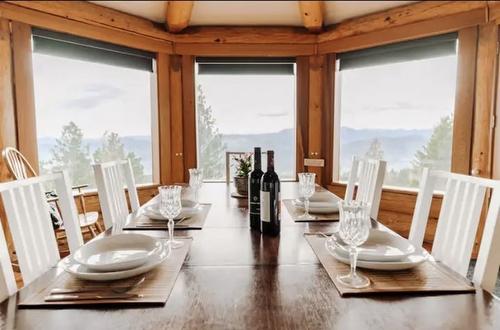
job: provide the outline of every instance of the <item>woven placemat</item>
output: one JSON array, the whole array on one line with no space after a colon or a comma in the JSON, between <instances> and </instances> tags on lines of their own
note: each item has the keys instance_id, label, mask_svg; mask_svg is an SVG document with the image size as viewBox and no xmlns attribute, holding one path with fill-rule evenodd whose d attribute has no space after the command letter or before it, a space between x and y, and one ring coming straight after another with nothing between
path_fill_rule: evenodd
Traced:
<instances>
[{"instance_id":1,"label":"woven placemat","mask_svg":"<svg viewBox=\"0 0 500 330\"><path fill-rule=\"evenodd\" d=\"M149 272L132 278L114 281L101 282L80 280L75 278L66 272L62 272L58 277L47 286L41 290L21 300L18 305L22 308L55 308L81 306L112 305L114 306L123 305L141 306L142 305L164 305L168 298L188 252L192 243L192 239L188 238L175 238L184 242L184 246L178 249L172 249L168 258L157 267ZM50 291L55 288L73 289L82 288L90 288L107 292L114 286L119 287L130 285L140 277L145 275L145 281L128 293L143 295L141 297L129 299L95 300L62 301L54 302L46 302L45 297L49 295Z\"/></svg>"},{"instance_id":2,"label":"woven placemat","mask_svg":"<svg viewBox=\"0 0 500 330\"><path fill-rule=\"evenodd\" d=\"M454 293L475 292L475 289L469 281L436 262L429 260L412 269L396 271L385 271L362 269L360 268L356 271L370 278L371 284L368 288L357 289L344 286L337 279L337 275L342 274L346 274L350 271L350 266L341 262L336 260L325 248L325 237L317 234L305 234L306 239L323 266L339 292L341 296L374 294L381 293Z\"/></svg>"},{"instance_id":3,"label":"woven placemat","mask_svg":"<svg viewBox=\"0 0 500 330\"><path fill-rule=\"evenodd\" d=\"M151 219L146 216L139 211L137 216L130 220L124 228L124 230L167 230L167 220L157 220ZM200 203L201 208L200 212L189 218L182 221L174 226L174 230L200 230L203 228L206 218L211 207L211 204Z\"/></svg>"}]
</instances>

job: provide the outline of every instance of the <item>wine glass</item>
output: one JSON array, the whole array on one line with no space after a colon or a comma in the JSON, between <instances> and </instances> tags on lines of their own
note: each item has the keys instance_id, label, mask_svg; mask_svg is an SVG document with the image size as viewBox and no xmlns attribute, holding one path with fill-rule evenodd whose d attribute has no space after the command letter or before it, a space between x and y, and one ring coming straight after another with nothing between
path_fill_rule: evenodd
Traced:
<instances>
[{"instance_id":1,"label":"wine glass","mask_svg":"<svg viewBox=\"0 0 500 330\"><path fill-rule=\"evenodd\" d=\"M302 220L313 220L317 218L309 214L309 200L315 192L315 173L298 173L299 181L299 194L304 200L304 205L305 213L299 217Z\"/></svg>"},{"instance_id":2,"label":"wine glass","mask_svg":"<svg viewBox=\"0 0 500 330\"><path fill-rule=\"evenodd\" d=\"M352 201L348 202L344 201L338 201L340 215L339 232L338 232L341 239L349 246L350 266L350 273L345 275L338 275L337 280L348 287L357 288L363 288L370 285L370 280L366 277L356 273L356 267L358 251L357 247L365 242L368 238L371 225L369 213L370 211L370 203Z\"/></svg>"},{"instance_id":3,"label":"wine glass","mask_svg":"<svg viewBox=\"0 0 500 330\"><path fill-rule=\"evenodd\" d=\"M190 175L189 179L189 183L190 187L194 190L195 196L195 200L196 204L199 204L199 196L198 192L202 185L203 181L203 170L201 169L200 169L193 168L189 169L189 175Z\"/></svg>"},{"instance_id":4,"label":"wine glass","mask_svg":"<svg viewBox=\"0 0 500 330\"><path fill-rule=\"evenodd\" d=\"M174 218L180 214L182 208L181 199L181 193L182 187L173 185L171 186L163 186L159 187L160 199L160 211L161 215L168 219L168 223L169 239L167 243L174 249L182 247L184 243L180 241L174 239Z\"/></svg>"}]
</instances>

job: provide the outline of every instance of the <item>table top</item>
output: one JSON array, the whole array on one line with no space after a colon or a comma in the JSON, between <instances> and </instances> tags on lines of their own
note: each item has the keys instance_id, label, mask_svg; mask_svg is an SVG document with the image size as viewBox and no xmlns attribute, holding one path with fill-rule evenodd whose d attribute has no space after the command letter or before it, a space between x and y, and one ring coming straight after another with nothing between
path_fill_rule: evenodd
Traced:
<instances>
[{"instance_id":1,"label":"table top","mask_svg":"<svg viewBox=\"0 0 500 330\"><path fill-rule=\"evenodd\" d=\"M336 223L313 224L309 223L294 223L283 208L281 233L279 237L263 236L249 229L246 201L230 197L232 187L222 183L206 183L200 191L200 202L209 202L213 204L202 230L176 231L176 235L190 236L194 238L191 249L165 306L159 307L116 308L104 307L65 309L17 309L16 304L18 297L14 296L0 305L0 324L2 328L37 329L160 329L164 328L177 329L248 329L331 329L335 328L346 329L428 329L433 328L452 329L465 329L494 328L500 326L500 301L488 293L478 289L476 294L423 295L410 294L382 295L342 298L325 270L304 238L304 232L332 232ZM21 297L45 286L62 270L54 268L18 293ZM295 198L297 188L296 183L282 183L282 198ZM165 231L141 231L160 238L167 236Z\"/></svg>"}]
</instances>

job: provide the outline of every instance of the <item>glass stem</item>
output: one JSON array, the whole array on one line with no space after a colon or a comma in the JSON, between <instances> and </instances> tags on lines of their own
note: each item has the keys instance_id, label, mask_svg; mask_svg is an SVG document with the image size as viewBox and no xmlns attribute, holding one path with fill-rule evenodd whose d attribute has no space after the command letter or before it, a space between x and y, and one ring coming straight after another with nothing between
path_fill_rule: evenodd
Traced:
<instances>
[{"instance_id":1,"label":"glass stem","mask_svg":"<svg viewBox=\"0 0 500 330\"><path fill-rule=\"evenodd\" d=\"M197 187L195 190L195 201L198 205L199 201L199 197L198 194L199 196L198 192L199 190Z\"/></svg>"},{"instance_id":2,"label":"glass stem","mask_svg":"<svg viewBox=\"0 0 500 330\"><path fill-rule=\"evenodd\" d=\"M174 241L174 222L173 218L172 218L168 220L168 225L169 237L169 241L172 242Z\"/></svg>"},{"instance_id":3,"label":"glass stem","mask_svg":"<svg viewBox=\"0 0 500 330\"><path fill-rule=\"evenodd\" d=\"M304 204L305 208L305 216L309 216L309 198L305 198Z\"/></svg>"},{"instance_id":4,"label":"glass stem","mask_svg":"<svg viewBox=\"0 0 500 330\"><path fill-rule=\"evenodd\" d=\"M355 277L356 275L356 267L358 251L357 250L355 247L351 247L349 251L350 263L350 277Z\"/></svg>"}]
</instances>

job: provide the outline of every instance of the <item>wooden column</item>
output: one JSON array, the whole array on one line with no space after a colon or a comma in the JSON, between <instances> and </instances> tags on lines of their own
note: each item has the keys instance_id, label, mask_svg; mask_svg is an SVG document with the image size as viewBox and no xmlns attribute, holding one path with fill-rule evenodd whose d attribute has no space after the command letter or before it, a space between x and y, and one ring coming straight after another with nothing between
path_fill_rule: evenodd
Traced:
<instances>
[{"instance_id":1,"label":"wooden column","mask_svg":"<svg viewBox=\"0 0 500 330\"><path fill-rule=\"evenodd\" d=\"M474 175L488 178L491 177L491 160L492 136L493 122L494 92L496 80L496 68L498 33L498 26L493 22L479 27L479 37L477 63L475 98L474 125L472 156L472 174Z\"/></svg>"},{"instance_id":2,"label":"wooden column","mask_svg":"<svg viewBox=\"0 0 500 330\"><path fill-rule=\"evenodd\" d=\"M0 104L0 150L2 150L6 147L17 147L16 124L14 99L12 65L11 42L9 22L4 19L0 19ZM0 183L12 179L5 164L1 158L0 163Z\"/></svg>"},{"instance_id":3,"label":"wooden column","mask_svg":"<svg viewBox=\"0 0 500 330\"><path fill-rule=\"evenodd\" d=\"M188 168L197 168L196 119L196 105L194 68L195 66L195 57L190 55L184 55L182 58L182 95L183 105L183 139L184 169L184 179L186 183L189 178Z\"/></svg>"},{"instance_id":4,"label":"wooden column","mask_svg":"<svg viewBox=\"0 0 500 330\"><path fill-rule=\"evenodd\" d=\"M323 73L326 56L323 55L309 57L309 90L308 127L308 158L323 159L324 153L322 144L323 122L323 82L324 84ZM317 178L316 182L322 185L323 179L323 168L309 166L307 171L316 173Z\"/></svg>"},{"instance_id":5,"label":"wooden column","mask_svg":"<svg viewBox=\"0 0 500 330\"><path fill-rule=\"evenodd\" d=\"M174 183L180 183L184 182L184 155L183 132L183 111L182 80L182 57L179 55L170 55L170 98L171 124L170 128L171 132L171 150L172 156L171 177Z\"/></svg>"},{"instance_id":6,"label":"wooden column","mask_svg":"<svg viewBox=\"0 0 500 330\"><path fill-rule=\"evenodd\" d=\"M26 157L37 173L39 173L36 126L36 116L34 94L33 76L32 53L31 26L23 23L12 22L12 43L15 95L18 141L18 148L22 154Z\"/></svg>"},{"instance_id":7,"label":"wooden column","mask_svg":"<svg viewBox=\"0 0 500 330\"><path fill-rule=\"evenodd\" d=\"M459 30L459 41L456 88L455 105L453 128L452 162L451 167L452 172L466 174L470 174L470 165L472 145L473 120L474 114L474 96L475 91L474 87L476 75L477 47L478 37L478 26Z\"/></svg>"},{"instance_id":8,"label":"wooden column","mask_svg":"<svg viewBox=\"0 0 500 330\"><path fill-rule=\"evenodd\" d=\"M171 136L170 93L170 58L169 54L163 53L158 53L156 62L157 66L157 83L158 89L157 93L158 97L158 121L159 143L160 175L160 184L167 184L172 183L171 170L172 159L171 144Z\"/></svg>"},{"instance_id":9,"label":"wooden column","mask_svg":"<svg viewBox=\"0 0 500 330\"><path fill-rule=\"evenodd\" d=\"M323 180L322 184L325 186L333 182L333 147L334 113L335 72L336 58L336 54L330 54L325 56L325 64L323 68L323 105L322 109L323 115L322 139L323 149L323 159L325 159L325 166L323 172Z\"/></svg>"}]
</instances>

